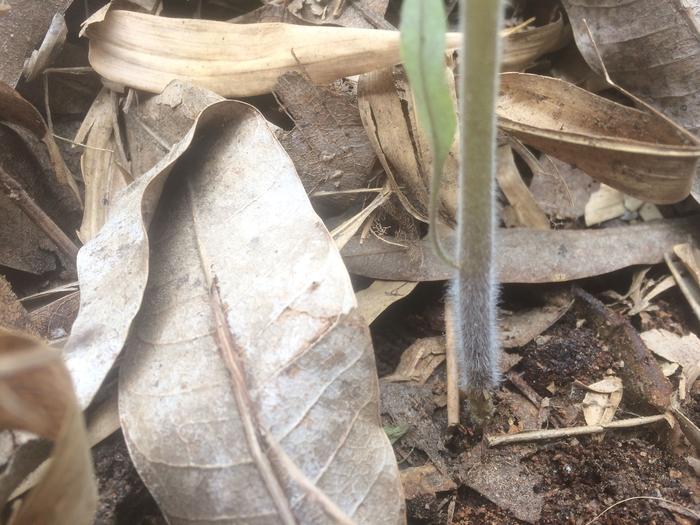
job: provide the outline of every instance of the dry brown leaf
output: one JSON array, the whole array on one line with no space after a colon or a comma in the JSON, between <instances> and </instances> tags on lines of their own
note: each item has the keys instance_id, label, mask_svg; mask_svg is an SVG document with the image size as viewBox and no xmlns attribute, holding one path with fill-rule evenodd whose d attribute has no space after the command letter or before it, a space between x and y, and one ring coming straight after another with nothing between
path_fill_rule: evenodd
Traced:
<instances>
[{"instance_id":1,"label":"dry brown leaf","mask_svg":"<svg viewBox=\"0 0 700 525\"><path fill-rule=\"evenodd\" d=\"M122 349L134 318L140 307L148 276L148 244L147 229L161 193L163 184L175 162L189 147L199 127L208 125L216 116L215 103L207 107L213 108L192 121L175 112L176 118L164 111L161 120L163 129L167 129L178 141L170 144L167 152L161 149L162 158L148 171L129 186L98 235L83 247L78 256L78 272L81 294L81 308L65 347L67 366L75 382L76 393L80 404L84 409L88 406ZM159 100L172 100L174 92L177 97L185 97L190 93L200 93L203 89L186 87L175 81L161 97L154 97L153 105L168 108L167 104L159 104ZM204 98L193 95L198 102ZM131 261L128 265L124 264L125 259Z\"/></svg>"},{"instance_id":2,"label":"dry brown leaf","mask_svg":"<svg viewBox=\"0 0 700 525\"><path fill-rule=\"evenodd\" d=\"M686 269L681 261L677 258L673 252L669 250L664 257L668 267L680 289L697 318L700 319L700 286L696 281L693 275Z\"/></svg>"},{"instance_id":3,"label":"dry brown leaf","mask_svg":"<svg viewBox=\"0 0 700 525\"><path fill-rule=\"evenodd\" d=\"M333 229L330 233L338 249L342 249L359 230L382 205L387 202L391 195L391 191L388 184L385 185L371 202L356 214L351 217Z\"/></svg>"},{"instance_id":4,"label":"dry brown leaf","mask_svg":"<svg viewBox=\"0 0 700 525\"><path fill-rule=\"evenodd\" d=\"M700 155L700 142L693 136L671 122L652 113L621 105L588 92L564 81L548 77L519 73L505 73L501 75L500 91L497 112L500 127L525 143L561 160L576 165L593 177L627 194L649 202L663 204L678 202L688 196Z\"/></svg>"},{"instance_id":5,"label":"dry brown leaf","mask_svg":"<svg viewBox=\"0 0 700 525\"><path fill-rule=\"evenodd\" d=\"M696 0L640 0L612 3L602 8L598 0L562 0L569 16L577 46L592 69L601 73L597 54L591 42L584 20L587 22L606 68L615 82L651 104L695 134L700 128L700 106L697 102L697 89L700 84L700 37L698 31L700 20L700 3Z\"/></svg>"},{"instance_id":6,"label":"dry brown leaf","mask_svg":"<svg viewBox=\"0 0 700 525\"><path fill-rule=\"evenodd\" d=\"M376 280L368 287L356 293L359 312L369 325L383 312L391 305L409 295L414 289L418 283L413 282L395 281L386 281Z\"/></svg>"},{"instance_id":7,"label":"dry brown leaf","mask_svg":"<svg viewBox=\"0 0 700 525\"><path fill-rule=\"evenodd\" d=\"M395 31L348 28L304 26L278 23L238 24L207 20L169 18L125 11L102 9L86 22L86 33L90 39L90 63L99 74L113 82L149 92L160 93L173 80L187 80L227 97L252 96L271 92L280 76L287 72L295 71L308 75L316 84L327 84L338 79L399 63L399 33ZM460 39L459 34L449 34L448 42L449 47L457 47Z\"/></svg>"},{"instance_id":8,"label":"dry brown leaf","mask_svg":"<svg viewBox=\"0 0 700 525\"><path fill-rule=\"evenodd\" d=\"M14 9L0 10L0 34L3 40L2 51L0 55L0 82L15 86L20 79L25 61L31 54L36 44L40 43L50 26L53 17L58 13L63 14L74 0L24 0L20 2L12 2Z\"/></svg>"},{"instance_id":9,"label":"dry brown leaf","mask_svg":"<svg viewBox=\"0 0 700 525\"><path fill-rule=\"evenodd\" d=\"M688 271L695 281L700 285L700 253L693 243L683 243L673 247L673 250L677 257L681 260Z\"/></svg>"},{"instance_id":10,"label":"dry brown leaf","mask_svg":"<svg viewBox=\"0 0 700 525\"><path fill-rule=\"evenodd\" d=\"M275 95L295 123L295 127L289 131L279 131L278 137L293 161L308 194L316 192L339 192L361 189L368 187L376 157L371 144L364 129L358 108L356 96L341 86L317 87L299 73L289 73L281 76L274 88ZM336 214L341 213L358 200L361 194L340 193L316 199L313 203L322 210L327 210Z\"/></svg>"},{"instance_id":11,"label":"dry brown leaf","mask_svg":"<svg viewBox=\"0 0 700 525\"><path fill-rule=\"evenodd\" d=\"M326 229L313 211L290 160L261 115L247 104L229 101L213 104L200 116L215 115L215 119L173 171L173 180L149 234L153 240L148 287L119 371L119 414L134 464L167 517L173 522L286 523L337 522L337 516L346 515L359 523L403 523L403 501L393 451L378 419L378 392L373 350L366 325L359 315L349 277ZM123 259L122 266L131 266L131 259Z\"/></svg>"},{"instance_id":12,"label":"dry brown leaf","mask_svg":"<svg viewBox=\"0 0 700 525\"><path fill-rule=\"evenodd\" d=\"M124 173L125 167L118 166L118 145L113 132L118 125L117 119L115 94L104 87L94 101L75 137L75 143L85 143L86 147L81 158L81 167L85 189L85 204L82 223L79 232L83 244L95 236L104 224L118 192L128 185L129 177Z\"/></svg>"},{"instance_id":13,"label":"dry brown leaf","mask_svg":"<svg viewBox=\"0 0 700 525\"><path fill-rule=\"evenodd\" d=\"M557 291L557 292L543 294L546 302L543 306L539 306L513 312L508 315L500 314L499 327L503 348L513 348L522 347L553 325L569 310L573 303L573 298L568 290Z\"/></svg>"},{"instance_id":14,"label":"dry brown leaf","mask_svg":"<svg viewBox=\"0 0 700 525\"><path fill-rule=\"evenodd\" d=\"M13 291L10 285L3 275L0 275L0 326L9 329L35 333L35 331L28 313L19 301Z\"/></svg>"},{"instance_id":15,"label":"dry brown leaf","mask_svg":"<svg viewBox=\"0 0 700 525\"><path fill-rule=\"evenodd\" d=\"M401 479L406 499L412 500L420 496L430 495L434 495L438 492L449 492L457 489L457 485L448 477L443 474L432 464L428 464L418 467L409 467L401 471Z\"/></svg>"},{"instance_id":16,"label":"dry brown leaf","mask_svg":"<svg viewBox=\"0 0 700 525\"><path fill-rule=\"evenodd\" d=\"M566 46L571 39L571 31L569 25L565 24L561 14L555 21L541 26L534 27L508 34L503 40L503 55L501 65L501 71L522 71L532 64L539 58L548 53L556 51Z\"/></svg>"},{"instance_id":17,"label":"dry brown leaf","mask_svg":"<svg viewBox=\"0 0 700 525\"><path fill-rule=\"evenodd\" d=\"M522 178L513 158L513 153L509 145L498 146L497 155L497 164L496 178L500 188L513 208L517 217L519 226L545 230L550 229L549 219L539 207Z\"/></svg>"},{"instance_id":18,"label":"dry brown leaf","mask_svg":"<svg viewBox=\"0 0 700 525\"><path fill-rule=\"evenodd\" d=\"M64 339L70 334L72 326L77 316L80 304L80 295L78 291L74 291L43 306L31 311L30 316L38 334L45 339L50 341Z\"/></svg>"},{"instance_id":19,"label":"dry brown leaf","mask_svg":"<svg viewBox=\"0 0 700 525\"><path fill-rule=\"evenodd\" d=\"M617 377L608 377L591 385L587 386L589 390L584 397L582 404L585 421L589 425L599 425L609 423L613 420L618 407L622 399L623 391L623 387L622 380Z\"/></svg>"},{"instance_id":20,"label":"dry brown leaf","mask_svg":"<svg viewBox=\"0 0 700 525\"><path fill-rule=\"evenodd\" d=\"M51 464L42 479L22 503L10 520L13 525L62 524L90 525L97 505L97 489L82 414L72 389L70 377L61 359L60 352L47 348L37 340L19 333L0 330L0 429L17 429L31 432L54 442Z\"/></svg>"},{"instance_id":21,"label":"dry brown leaf","mask_svg":"<svg viewBox=\"0 0 700 525\"><path fill-rule=\"evenodd\" d=\"M679 242L687 241L689 235L694 238L698 236L698 223L696 218L657 221L636 225L598 230L558 230L502 229L498 232L498 244L496 258L499 268L499 281L505 283L533 283L560 282L600 275L633 265L656 264L664 260L664 254ZM401 241L391 238L386 239L401 245L390 244L380 239L367 238L362 244L356 236L345 247L342 252L346 265L351 273L375 279L391 280L420 281L446 280L452 278L454 270L436 256L426 240L414 241ZM452 235L445 235L443 241L448 250L452 249L454 240Z\"/></svg>"},{"instance_id":22,"label":"dry brown leaf","mask_svg":"<svg viewBox=\"0 0 700 525\"><path fill-rule=\"evenodd\" d=\"M43 118L33 105L23 98L20 94L5 83L0 82L0 120L22 128L30 133L44 144L50 160L52 169L51 175L56 178L57 188L64 190L58 197L71 208L80 209L81 205L80 194L76 184L61 155L57 145Z\"/></svg>"},{"instance_id":23,"label":"dry brown leaf","mask_svg":"<svg viewBox=\"0 0 700 525\"><path fill-rule=\"evenodd\" d=\"M57 12L53 18L39 49L34 51L24 64L23 73L26 80L30 81L34 79L46 69L59 54L65 42L68 31L63 14Z\"/></svg>"},{"instance_id":24,"label":"dry brown leaf","mask_svg":"<svg viewBox=\"0 0 700 525\"><path fill-rule=\"evenodd\" d=\"M423 384L429 379L432 374L445 360L445 355L446 345L444 337L420 338L402 353L399 364L393 373L381 379L385 382L400 382L411 381L419 384Z\"/></svg>"}]
</instances>

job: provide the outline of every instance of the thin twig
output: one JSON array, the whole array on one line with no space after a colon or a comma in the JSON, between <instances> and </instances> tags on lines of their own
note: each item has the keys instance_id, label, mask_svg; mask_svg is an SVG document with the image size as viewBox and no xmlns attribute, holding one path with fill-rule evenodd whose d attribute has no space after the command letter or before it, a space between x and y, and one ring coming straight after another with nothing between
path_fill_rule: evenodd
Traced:
<instances>
[{"instance_id":1,"label":"thin twig","mask_svg":"<svg viewBox=\"0 0 700 525\"><path fill-rule=\"evenodd\" d=\"M453 318L453 306L452 301L448 300L445 303L445 317L446 351L446 364L447 412L448 428L457 427L460 423L459 383L457 353L455 346L454 336L455 330Z\"/></svg>"},{"instance_id":2,"label":"thin twig","mask_svg":"<svg viewBox=\"0 0 700 525\"><path fill-rule=\"evenodd\" d=\"M35 202L16 180L3 169L0 167L0 185L3 191L47 236L56 246L62 254L67 257L69 261L74 262L80 249L47 214Z\"/></svg>"},{"instance_id":3,"label":"thin twig","mask_svg":"<svg viewBox=\"0 0 700 525\"><path fill-rule=\"evenodd\" d=\"M614 421L606 424L581 426L565 428L521 432L515 434L499 436L487 436L486 441L489 447L493 447L508 444L546 440L599 433L612 429L624 428L628 428L645 425L667 420L667 415L660 415L650 416Z\"/></svg>"},{"instance_id":4,"label":"thin twig","mask_svg":"<svg viewBox=\"0 0 700 525\"><path fill-rule=\"evenodd\" d=\"M53 137L59 140L72 144L72 145L94 150L112 153L114 153L114 151L110 149L101 148L92 146L82 143L74 141L65 137L60 136L54 133Z\"/></svg>"},{"instance_id":5,"label":"thin twig","mask_svg":"<svg viewBox=\"0 0 700 525\"><path fill-rule=\"evenodd\" d=\"M630 497L617 502L607 508L585 524L586 525L590 525L600 518L602 516L613 508L624 503L635 500L650 500L659 501L670 504L674 505L684 510L689 512L697 518L700 518L700 514L691 509L670 500L664 498L651 496L636 496L634 497Z\"/></svg>"}]
</instances>

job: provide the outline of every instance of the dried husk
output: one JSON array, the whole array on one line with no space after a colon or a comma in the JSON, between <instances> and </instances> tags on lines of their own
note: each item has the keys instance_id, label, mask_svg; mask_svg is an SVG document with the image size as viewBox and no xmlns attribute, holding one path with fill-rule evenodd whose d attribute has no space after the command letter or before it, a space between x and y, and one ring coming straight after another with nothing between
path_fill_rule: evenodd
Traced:
<instances>
[{"instance_id":1,"label":"dried husk","mask_svg":"<svg viewBox=\"0 0 700 525\"><path fill-rule=\"evenodd\" d=\"M700 154L700 144L695 137L661 116L618 104L558 79L522 73L503 73L501 77L501 91L497 111L499 126L519 139L524 143L561 160L575 165L596 179L629 195L648 202L663 204L679 202L689 194Z\"/></svg>"}]
</instances>

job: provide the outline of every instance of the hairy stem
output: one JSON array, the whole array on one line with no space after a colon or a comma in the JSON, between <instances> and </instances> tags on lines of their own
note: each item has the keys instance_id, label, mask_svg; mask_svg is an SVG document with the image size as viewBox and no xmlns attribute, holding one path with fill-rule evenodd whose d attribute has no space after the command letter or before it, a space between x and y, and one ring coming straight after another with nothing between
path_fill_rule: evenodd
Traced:
<instances>
[{"instance_id":1,"label":"hairy stem","mask_svg":"<svg viewBox=\"0 0 700 525\"><path fill-rule=\"evenodd\" d=\"M461 388L466 391L472 414L479 420L490 411L488 393L498 382L498 340L496 330L496 305L498 292L493 264L495 212L494 195L495 149L496 134L495 111L499 65L500 30L502 9L501 0L463 0L459 3L463 37L461 52L461 72L459 84L459 95L461 106L460 144L461 148L460 188L457 234L457 258L461 266L453 285L453 316L456 332L455 343L460 362L459 379Z\"/></svg>"}]
</instances>

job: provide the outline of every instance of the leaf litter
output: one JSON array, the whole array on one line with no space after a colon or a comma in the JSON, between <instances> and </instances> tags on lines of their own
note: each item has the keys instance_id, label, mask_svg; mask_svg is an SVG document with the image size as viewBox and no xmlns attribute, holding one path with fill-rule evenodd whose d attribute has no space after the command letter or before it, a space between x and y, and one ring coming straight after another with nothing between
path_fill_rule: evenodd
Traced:
<instances>
[{"instance_id":1,"label":"leaf litter","mask_svg":"<svg viewBox=\"0 0 700 525\"><path fill-rule=\"evenodd\" d=\"M62 352L76 391L75 415L84 409L87 426L69 461L81 482L61 470L50 493L78 509L72 523L93 522L95 492L85 451L92 447L101 498L95 520L195 522L378 523L562 523L594 520L688 522L698 515L697 484L691 469L699 444L697 330L700 302L697 256L697 206L688 198L699 158L696 131L692 65L696 52L694 1L635 2L602 10L590 2L508 1L499 105L499 198L503 206L496 254L504 293L500 310L502 380L494 396L494 418L481 429L464 409L457 427L450 415L444 350L450 335L444 284L452 270L435 256L426 238L433 164L428 137L415 113L421 102L400 63L396 0L327 0L251 3L135 0L121 2L45 2L24 20L17 4L0 12L0 26L9 28L0 96L3 186L0 200L0 326L37 334ZM52 523L42 478L55 476L47 443L28 434L0 432L0 493L6 512L37 512ZM440 236L452 251L459 152L456 140L449 142L439 198ZM449 50L435 63L456 109L455 83L462 73L460 56ZM24 410L28 422L57 425L38 405ZM59 354L22 334L22 345L42 355ZM70 75L94 72L102 76L101 90ZM611 91L596 73L608 73L622 88ZM26 72L34 82L17 81L31 53ZM449 33L448 48L459 45L459 34ZM455 27L456 10L448 14L448 28ZM75 39L82 22L87 39Z\"/></svg>"}]
</instances>

